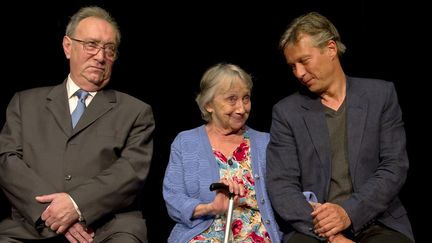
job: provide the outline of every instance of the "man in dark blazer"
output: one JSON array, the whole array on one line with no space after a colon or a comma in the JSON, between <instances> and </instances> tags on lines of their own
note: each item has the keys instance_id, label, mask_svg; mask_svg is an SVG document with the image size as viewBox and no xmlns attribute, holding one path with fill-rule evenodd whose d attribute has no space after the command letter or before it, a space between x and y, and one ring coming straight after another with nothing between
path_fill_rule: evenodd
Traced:
<instances>
[{"instance_id":1,"label":"man in dark blazer","mask_svg":"<svg viewBox=\"0 0 432 243\"><path fill-rule=\"evenodd\" d=\"M145 220L136 204L136 198L148 174L153 148L152 136L154 128L154 120L151 107L138 99L115 90L103 89L110 80L112 66L117 57L117 48L120 42L120 33L116 22L104 9L97 7L85 7L72 16L63 39L63 46L65 54L70 63L70 73L65 81L58 86L37 88L16 93L7 108L6 122L0 135L0 184L11 205L11 215L0 222L0 242L25 242L29 239L48 239L52 242L143 242L147 241ZM78 99L75 92L79 90L88 94L85 100L85 111L74 127L72 123L71 115L77 105Z\"/></svg>"},{"instance_id":2,"label":"man in dark blazer","mask_svg":"<svg viewBox=\"0 0 432 243\"><path fill-rule=\"evenodd\" d=\"M280 219L279 223L284 233L284 242L376 242L415 242L406 212L397 195L405 182L409 165L406 150L406 140L401 111L393 84L382 80L355 78L346 76L343 71L339 59L345 48L335 27L328 19L317 13L313 12L296 18L290 25L282 36L280 45L289 66L304 87L301 91L283 99L273 107L270 143L267 152L267 182L269 194L272 204ZM318 202L309 202L304 196L303 192L314 193Z\"/></svg>"}]
</instances>

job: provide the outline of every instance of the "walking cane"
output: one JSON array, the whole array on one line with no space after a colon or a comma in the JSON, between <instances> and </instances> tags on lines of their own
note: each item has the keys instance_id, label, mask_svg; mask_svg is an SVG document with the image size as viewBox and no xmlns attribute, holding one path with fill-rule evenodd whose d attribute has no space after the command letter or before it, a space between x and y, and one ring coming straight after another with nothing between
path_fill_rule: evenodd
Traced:
<instances>
[{"instance_id":1,"label":"walking cane","mask_svg":"<svg viewBox=\"0 0 432 243\"><path fill-rule=\"evenodd\" d=\"M229 191L229 187L226 185L222 183L212 183L210 186L210 191L218 190L222 190L228 193L229 197L229 204L227 214L227 219L225 229L224 239L223 243L228 243L230 242L231 234L231 226L232 216L234 204L234 193L230 193Z\"/></svg>"}]
</instances>

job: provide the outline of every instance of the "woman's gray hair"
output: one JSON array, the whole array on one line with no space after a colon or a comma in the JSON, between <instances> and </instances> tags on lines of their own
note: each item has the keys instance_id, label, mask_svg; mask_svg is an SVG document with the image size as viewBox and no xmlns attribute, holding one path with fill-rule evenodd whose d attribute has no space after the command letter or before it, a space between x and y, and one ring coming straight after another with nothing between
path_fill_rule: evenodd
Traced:
<instances>
[{"instance_id":1,"label":"woman's gray hair","mask_svg":"<svg viewBox=\"0 0 432 243\"><path fill-rule=\"evenodd\" d=\"M251 76L241 68L237 65L224 63L220 63L211 67L204 73L200 82L200 91L195 100L197 103L201 112L201 115L204 120L208 122L211 120L211 113L206 110L206 106L212 101L215 96L217 90L220 88L224 81L229 81L230 83L237 82L244 82L251 92L253 85Z\"/></svg>"},{"instance_id":2,"label":"woman's gray hair","mask_svg":"<svg viewBox=\"0 0 432 243\"><path fill-rule=\"evenodd\" d=\"M79 22L86 18L91 17L99 18L104 20L111 24L116 31L117 33L116 39L116 43L117 47L120 44L121 36L118 24L117 23L113 17L104 9L100 7L94 6L87 6L89 7L84 7L82 8L70 18L70 20L66 28L66 36L74 37L73 36L74 34L77 26Z\"/></svg>"},{"instance_id":3,"label":"woman's gray hair","mask_svg":"<svg viewBox=\"0 0 432 243\"><path fill-rule=\"evenodd\" d=\"M338 56L341 56L346 51L346 46L342 42L339 34L335 26L324 16L316 12L311 12L301 16L293 20L285 31L280 40L279 45L280 49L283 50L289 45L296 44L304 34L311 36L314 46L317 47L322 48L326 46L329 40L335 41L337 45Z\"/></svg>"}]
</instances>

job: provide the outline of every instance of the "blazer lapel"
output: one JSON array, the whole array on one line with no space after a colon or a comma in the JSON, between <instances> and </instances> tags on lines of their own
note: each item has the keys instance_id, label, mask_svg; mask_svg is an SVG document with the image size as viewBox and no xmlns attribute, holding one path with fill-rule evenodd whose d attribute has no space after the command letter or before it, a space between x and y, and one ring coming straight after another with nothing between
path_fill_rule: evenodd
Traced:
<instances>
[{"instance_id":1,"label":"blazer lapel","mask_svg":"<svg viewBox=\"0 0 432 243\"><path fill-rule=\"evenodd\" d=\"M362 97L365 93L356 91L351 82L349 82L349 78L347 78L347 125L348 147L348 153L350 169L351 173L352 181L354 181L354 173L356 165L358 160L359 150L360 149L365 127L368 105Z\"/></svg>"},{"instance_id":2,"label":"blazer lapel","mask_svg":"<svg viewBox=\"0 0 432 243\"><path fill-rule=\"evenodd\" d=\"M54 86L52 90L48 93L47 98L47 103L46 108L50 111L59 127L61 128L65 135L69 136L72 130L72 123L70 114L66 89L66 82L64 82L60 85Z\"/></svg>"},{"instance_id":3,"label":"blazer lapel","mask_svg":"<svg viewBox=\"0 0 432 243\"><path fill-rule=\"evenodd\" d=\"M106 113L113 108L117 101L114 90L100 90L95 96L87 108L77 124L74 130L72 135L75 134L91 124Z\"/></svg>"},{"instance_id":4,"label":"blazer lapel","mask_svg":"<svg viewBox=\"0 0 432 243\"><path fill-rule=\"evenodd\" d=\"M302 105L305 110L304 121L305 123L314 147L318 155L323 170L327 179L326 181L330 181L331 170L330 139L328 133L328 129L322 105L319 99L310 99ZM328 192L328 183L325 185Z\"/></svg>"}]
</instances>

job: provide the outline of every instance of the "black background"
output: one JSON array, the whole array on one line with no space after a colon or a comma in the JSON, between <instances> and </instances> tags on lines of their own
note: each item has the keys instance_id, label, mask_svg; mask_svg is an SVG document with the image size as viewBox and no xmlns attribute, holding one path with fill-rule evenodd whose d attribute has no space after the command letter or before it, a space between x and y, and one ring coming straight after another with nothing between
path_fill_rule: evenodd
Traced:
<instances>
[{"instance_id":1,"label":"black background","mask_svg":"<svg viewBox=\"0 0 432 243\"><path fill-rule=\"evenodd\" d=\"M317 11L328 17L337 27L347 48L341 62L347 75L354 76L385 79L394 82L397 89L406 127L410 168L407 181L401 193L401 197L407 209L418 242L425 242L427 231L425 222L429 219L425 213L429 208L426 198L430 183L426 177L426 165L430 160L426 153L428 148L426 116L430 109L426 100L426 93L430 77L426 64L430 64L428 50L431 44L428 32L426 8L415 1L400 2L371 0L353 1L250 1L193 1L154 2L148 1L74 1L70 0L47 3L40 1L25 2L21 1L1 5L1 84L3 93L0 97L0 123L4 124L4 111L14 92L33 87L59 84L66 78L69 68L61 46L62 40L69 17L81 7L88 5L98 5L108 10L118 22L122 33L119 59L115 63L110 86L135 96L148 103L153 107L156 123L154 157L146 186L142 196L142 203L148 224L149 242L165 242L173 225L167 214L161 191L164 172L168 161L170 144L178 132L203 124L195 100L201 76L208 67L219 62L231 62L239 65L253 76L252 111L248 124L255 129L269 131L272 105L297 89L298 85L278 48L278 41L285 28L294 17L310 11ZM6 213L2 206L2 216Z\"/></svg>"}]
</instances>

